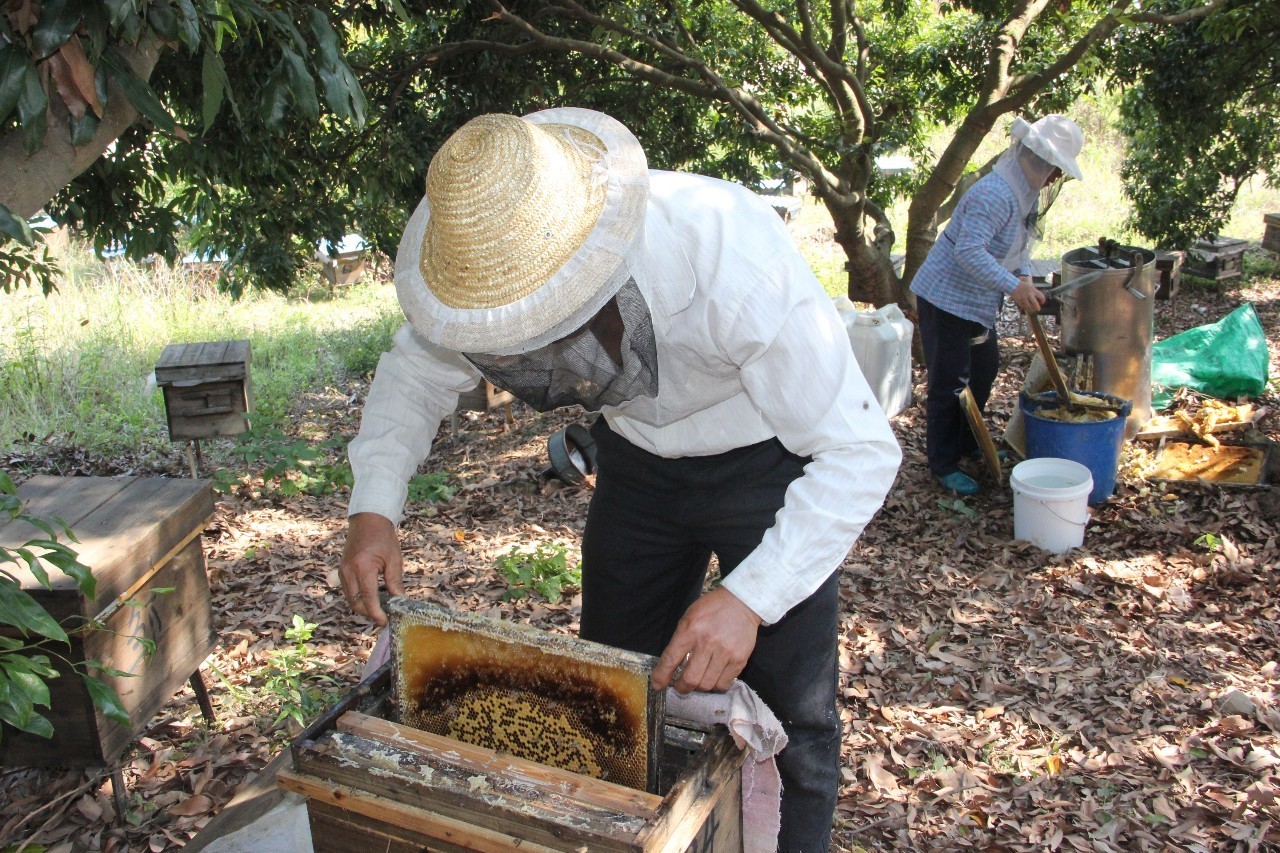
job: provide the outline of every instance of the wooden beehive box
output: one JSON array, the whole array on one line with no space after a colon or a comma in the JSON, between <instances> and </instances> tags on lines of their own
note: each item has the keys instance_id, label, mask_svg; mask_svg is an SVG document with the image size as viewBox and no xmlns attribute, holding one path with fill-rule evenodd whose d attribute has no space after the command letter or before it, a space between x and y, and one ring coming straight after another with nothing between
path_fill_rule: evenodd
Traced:
<instances>
[{"instance_id":1,"label":"wooden beehive box","mask_svg":"<svg viewBox=\"0 0 1280 853\"><path fill-rule=\"evenodd\" d=\"M1278 253L1280 253L1280 212L1264 214L1264 224L1265 228L1262 240L1262 247L1267 250Z\"/></svg>"},{"instance_id":2,"label":"wooden beehive box","mask_svg":"<svg viewBox=\"0 0 1280 853\"><path fill-rule=\"evenodd\" d=\"M1183 270L1188 274L1212 280L1225 280L1241 275L1243 271L1243 256L1248 244L1245 240L1226 237L1217 237L1210 240L1198 240L1188 251Z\"/></svg>"},{"instance_id":3,"label":"wooden beehive box","mask_svg":"<svg viewBox=\"0 0 1280 853\"><path fill-rule=\"evenodd\" d=\"M360 236L355 234L347 234L336 246L327 240L321 240L317 247L316 257L321 262L321 273L330 287L351 285L357 283L362 277L366 269L366 244Z\"/></svg>"},{"instance_id":4,"label":"wooden beehive box","mask_svg":"<svg viewBox=\"0 0 1280 853\"><path fill-rule=\"evenodd\" d=\"M1155 298L1161 300L1170 300L1176 297L1180 289L1181 275L1186 256L1185 252L1174 250L1156 250L1155 267L1158 278L1156 283Z\"/></svg>"},{"instance_id":5,"label":"wooden beehive box","mask_svg":"<svg viewBox=\"0 0 1280 853\"><path fill-rule=\"evenodd\" d=\"M253 393L250 369L250 342L246 340L227 341L166 345L155 368L156 383L163 391L170 441L237 435L248 430L248 416L253 406Z\"/></svg>"},{"instance_id":6,"label":"wooden beehive box","mask_svg":"<svg viewBox=\"0 0 1280 853\"><path fill-rule=\"evenodd\" d=\"M329 286L348 286L359 282L363 275L367 266L363 251L340 254L322 263L322 274Z\"/></svg>"},{"instance_id":7,"label":"wooden beehive box","mask_svg":"<svg viewBox=\"0 0 1280 853\"><path fill-rule=\"evenodd\" d=\"M199 667L214 647L216 637L200 535L214 507L212 487L205 481L134 477L114 478L37 476L22 484L17 493L28 516L63 519L80 542L68 542L97 580L94 599L86 599L71 579L52 569L53 590L45 590L27 570L10 568L22 585L61 624L98 618L105 627L72 635L71 648L58 650L73 662L95 660L135 677L103 676L103 680L116 690L131 720L129 727L109 720L94 707L81 679L70 672L68 664L54 659L62 677L50 680L51 708L46 714L55 729L49 740L5 728L0 739L0 765L31 766L43 765L100 766L110 764ZM0 526L0 544L11 549L46 535L26 522L10 521ZM139 637L155 642L156 651L148 658Z\"/></svg>"},{"instance_id":8,"label":"wooden beehive box","mask_svg":"<svg viewBox=\"0 0 1280 853\"><path fill-rule=\"evenodd\" d=\"M488 851L610 851L741 853L742 847L742 803L741 768L745 757L724 728L702 729L691 723L665 718L658 793L649 793L500 753L391 722L391 676L389 664L345 697L292 744L293 770L280 772L282 787L306 796L314 853L343 853L366 849L398 853Z\"/></svg>"},{"instance_id":9,"label":"wooden beehive box","mask_svg":"<svg viewBox=\"0 0 1280 853\"><path fill-rule=\"evenodd\" d=\"M501 406L508 406L516 399L508 392L498 388L487 380L483 380L470 391L460 394L456 411L479 411L483 412Z\"/></svg>"}]
</instances>

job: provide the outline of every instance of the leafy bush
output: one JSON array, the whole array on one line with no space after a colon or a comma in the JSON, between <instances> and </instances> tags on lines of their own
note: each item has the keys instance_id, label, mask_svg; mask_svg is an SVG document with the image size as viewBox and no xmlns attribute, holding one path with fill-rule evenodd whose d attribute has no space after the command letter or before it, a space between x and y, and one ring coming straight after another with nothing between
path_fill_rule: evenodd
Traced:
<instances>
[{"instance_id":1,"label":"leafy bush","mask_svg":"<svg viewBox=\"0 0 1280 853\"><path fill-rule=\"evenodd\" d=\"M318 671L319 665L312 657L312 650L307 646L317 625L306 621L301 615L293 614L291 627L286 629L285 636L294 643L291 647L270 652L261 691L276 702L279 708L274 724L288 723L295 729L303 728L326 708L338 695L337 682L331 677Z\"/></svg>"},{"instance_id":2,"label":"leafy bush","mask_svg":"<svg viewBox=\"0 0 1280 853\"><path fill-rule=\"evenodd\" d=\"M564 546L539 543L533 552L522 552L517 545L497 560L496 567L506 580L510 588L503 595L504 600L523 598L532 590L537 592L552 604L558 603L564 592L581 587L581 563L571 568L568 566Z\"/></svg>"}]
</instances>

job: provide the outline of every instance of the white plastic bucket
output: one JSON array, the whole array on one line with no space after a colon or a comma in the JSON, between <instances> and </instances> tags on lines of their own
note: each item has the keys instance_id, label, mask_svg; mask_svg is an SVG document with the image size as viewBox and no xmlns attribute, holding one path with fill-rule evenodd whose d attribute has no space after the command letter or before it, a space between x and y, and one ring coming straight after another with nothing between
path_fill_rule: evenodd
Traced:
<instances>
[{"instance_id":1,"label":"white plastic bucket","mask_svg":"<svg viewBox=\"0 0 1280 853\"><path fill-rule=\"evenodd\" d=\"M1051 553L1059 554L1082 544L1088 516L1087 501L1093 487L1091 471L1084 465L1067 459L1040 457L1026 460L1017 464L1009 475L1014 498L1014 539L1030 542Z\"/></svg>"}]
</instances>

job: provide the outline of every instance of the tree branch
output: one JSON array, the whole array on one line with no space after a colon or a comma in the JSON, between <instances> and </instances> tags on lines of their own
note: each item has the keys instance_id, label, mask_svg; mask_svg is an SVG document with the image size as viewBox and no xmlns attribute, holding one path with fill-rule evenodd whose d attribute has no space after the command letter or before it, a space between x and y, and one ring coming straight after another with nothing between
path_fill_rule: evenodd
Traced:
<instances>
[{"instance_id":1,"label":"tree branch","mask_svg":"<svg viewBox=\"0 0 1280 853\"><path fill-rule=\"evenodd\" d=\"M80 146L72 146L65 111L48 110L48 126L42 147L33 155L27 155L22 129L11 130L0 137L0 160L7 177L0 187L0 202L15 215L25 219L36 215L61 189L95 162L120 135L137 119L139 114L116 83L109 83L107 103L97 130L89 142ZM142 80L149 79L164 46L154 34L143 37L135 46L116 45L135 75Z\"/></svg>"}]
</instances>

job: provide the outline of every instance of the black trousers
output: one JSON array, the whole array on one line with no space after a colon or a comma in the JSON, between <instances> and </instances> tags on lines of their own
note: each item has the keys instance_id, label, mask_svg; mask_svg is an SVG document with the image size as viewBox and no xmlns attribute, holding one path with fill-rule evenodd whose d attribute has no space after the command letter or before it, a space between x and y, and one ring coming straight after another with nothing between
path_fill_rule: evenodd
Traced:
<instances>
[{"instance_id":1,"label":"black trousers","mask_svg":"<svg viewBox=\"0 0 1280 853\"><path fill-rule=\"evenodd\" d=\"M917 297L918 319L927 372L926 421L926 454L931 472L941 477L958 470L961 459L977 450L978 446L959 401L959 395L965 386L969 387L980 410L984 410L998 372L999 352L995 333L979 323L964 319L938 308L923 298ZM973 342L985 333L982 343Z\"/></svg>"},{"instance_id":2,"label":"black trousers","mask_svg":"<svg viewBox=\"0 0 1280 853\"><path fill-rule=\"evenodd\" d=\"M782 504L787 485L801 474L809 459L790 453L776 439L712 456L666 459L644 451L615 434L601 417L591 431L597 445L596 485L588 513L583 544L582 638L652 655L661 654L686 609L701 594L711 555L716 554L721 575L726 577L758 545ZM777 760L784 787L779 851L827 851L839 784L841 729L836 702L838 675L837 637L838 581L835 573L812 595L773 625L761 627L755 649L740 676L778 716L790 740Z\"/></svg>"}]
</instances>

